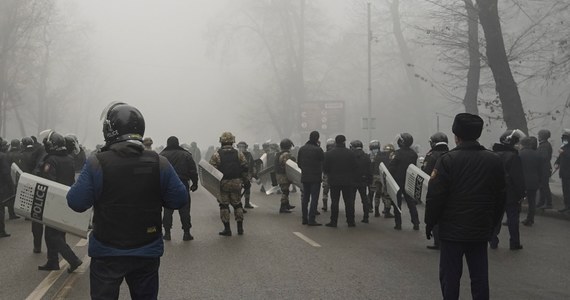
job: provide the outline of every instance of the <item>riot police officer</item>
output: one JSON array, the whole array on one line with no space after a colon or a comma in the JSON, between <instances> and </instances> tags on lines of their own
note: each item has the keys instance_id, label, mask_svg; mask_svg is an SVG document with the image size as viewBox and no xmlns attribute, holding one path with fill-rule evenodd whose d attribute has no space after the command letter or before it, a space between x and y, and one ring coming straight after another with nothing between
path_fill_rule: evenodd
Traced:
<instances>
[{"instance_id":1,"label":"riot police officer","mask_svg":"<svg viewBox=\"0 0 570 300\"><path fill-rule=\"evenodd\" d=\"M280 188L281 194L281 203L279 213L290 213L291 208L292 210L295 206L290 205L289 196L289 191L291 183L286 174L286 162L290 159L295 161L290 152L290 151L293 146L292 140L285 138L280 143L280 150L275 157L275 161L274 163L277 182Z\"/></svg>"},{"instance_id":2,"label":"riot police officer","mask_svg":"<svg viewBox=\"0 0 570 300\"><path fill-rule=\"evenodd\" d=\"M522 163L517 150L515 147L525 135L521 130L506 130L501 136L498 143L493 144L493 151L499 155L503 163L506 179L506 198L505 209L507 217L507 225L509 229L510 239L510 250L519 250L523 248L520 242L519 225L519 215L521 207L521 203L524 197L526 189ZM501 224L497 224L494 234L489 242L492 249L497 249L499 241L498 236L501 229Z\"/></svg>"},{"instance_id":3,"label":"riot police officer","mask_svg":"<svg viewBox=\"0 0 570 300\"><path fill-rule=\"evenodd\" d=\"M441 132L437 132L430 137L429 142L431 149L426 155L424 162L422 166L422 170L429 175L431 175L435 167L437 161L441 156L449 151L448 143L448 139L446 135ZM425 246L429 249L437 250L440 248L439 231L438 232L439 227L436 223L432 229L432 233L434 238L434 244L431 246Z\"/></svg>"},{"instance_id":4,"label":"riot police officer","mask_svg":"<svg viewBox=\"0 0 570 300\"><path fill-rule=\"evenodd\" d=\"M70 186L75 182L75 173L73 165L73 160L67 153L64 137L56 132L51 131L44 141L44 145L47 155L41 164L39 176L65 185ZM83 263L75 254L66 242L65 237L65 233L49 226L45 226L45 238L47 249L47 260L46 264L39 266L38 270L59 270L59 253L69 264L68 272L71 273Z\"/></svg>"},{"instance_id":5,"label":"riot police officer","mask_svg":"<svg viewBox=\"0 0 570 300\"><path fill-rule=\"evenodd\" d=\"M248 177L248 173L247 162L245 156L232 147L235 142L235 136L230 132L224 132L220 137L221 148L213 154L209 162L210 164L223 173L223 177L221 181L221 196L218 200L220 209L220 216L224 226L223 231L219 232L219 235L226 236L231 236L232 234L229 222L230 218L229 204L234 208L235 219L237 223L238 234L241 235L244 233L243 226L243 208L240 194L242 186L246 189L252 187Z\"/></svg>"},{"instance_id":6,"label":"riot police officer","mask_svg":"<svg viewBox=\"0 0 570 300\"><path fill-rule=\"evenodd\" d=\"M414 230L419 230L419 219L415 200L404 192L407 167L411 164L416 164L418 157L417 153L410 148L413 143L413 137L408 133L402 133L397 136L397 143L399 148L395 153L394 157L390 162L388 169L389 171L400 188L397 195L398 195L397 203L398 207L401 207L402 201L405 200L409 210ZM395 208L395 225L394 229L398 230L402 230L401 223L401 213Z\"/></svg>"},{"instance_id":7,"label":"riot police officer","mask_svg":"<svg viewBox=\"0 0 570 300\"><path fill-rule=\"evenodd\" d=\"M103 112L103 132L106 144L101 151L89 157L76 183L72 186L67 195L68 204L74 211L83 212L93 206L93 230L89 237L88 253L91 258L90 271L90 293L92 299L118 299L121 284L125 278L133 299L156 299L158 294L160 257L164 254L164 243L161 232L161 216L162 208L179 209L188 203L188 193L168 160L153 151L145 150L142 141L145 129L145 120L138 109L125 103L111 103Z\"/></svg>"},{"instance_id":8,"label":"riot police officer","mask_svg":"<svg viewBox=\"0 0 570 300\"><path fill-rule=\"evenodd\" d=\"M358 165L357 169L358 171L355 178L354 193L353 199L355 199L357 191L360 195L363 211L363 219L360 221L363 223L369 223L370 202L368 198L367 187L371 184L372 180L371 161L369 155L362 150L364 144L359 140L354 140L350 142L350 149L354 152L356 157L356 161Z\"/></svg>"}]
</instances>

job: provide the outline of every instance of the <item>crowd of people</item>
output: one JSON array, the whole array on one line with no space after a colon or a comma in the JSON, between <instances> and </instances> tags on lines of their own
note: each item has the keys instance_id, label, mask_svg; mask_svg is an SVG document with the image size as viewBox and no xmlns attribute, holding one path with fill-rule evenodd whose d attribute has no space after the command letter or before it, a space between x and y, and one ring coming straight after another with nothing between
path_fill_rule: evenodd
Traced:
<instances>
[{"instance_id":1,"label":"crowd of people","mask_svg":"<svg viewBox=\"0 0 570 300\"><path fill-rule=\"evenodd\" d=\"M348 141L343 134L326 141L325 150L321 146L319 131L309 132L307 143L297 148L290 139L284 138L278 145L270 143L255 144L251 153L245 141L236 142L233 133L225 132L219 137L220 147L209 149L203 157L224 175L220 183L219 209L223 228L219 235L232 236L230 206L234 213L238 235L244 234L244 214L253 207L250 202L251 184L270 165L281 197L278 212L286 214L295 209L289 198L294 182L286 173L288 160L295 161L301 171L301 224L309 226L321 226L317 219L320 200L322 213L330 211L330 218L325 226L334 228L339 225L339 204L342 195L347 226L356 227L355 199L360 196L362 207L362 223L369 223L369 216L394 218L394 230L402 230L402 204L406 203L413 230L420 230L421 221L416 207L419 203L404 191L408 165L418 165L430 177L425 215L426 237L435 241L428 249L441 250L440 269L443 294L458 295L458 265L465 254L470 269L475 269L471 277L481 276L472 289L485 294L486 284L487 245L496 250L499 243L498 235L502 225L508 225L510 250L523 250L518 225L533 226L536 208L551 209L553 204L548 182L554 171L560 169L565 207L560 212L570 211L570 131L563 131L561 148L553 169L551 162L553 151L548 130L540 130L537 137L527 136L520 130L506 130L489 151L478 143L483 121L476 115L458 114L453 127L456 147L452 147L444 133L438 132L429 137L431 150L422 158L418 158L412 135L404 132L397 136L396 146L373 140L368 143L368 153L360 140ZM114 297L123 278L127 278L132 295L155 295L158 291L158 268L164 240L171 240L174 209L178 211L185 241L191 241L190 194L198 189L198 162L202 159L202 153L195 143L181 145L177 137L172 136L167 139L166 147L155 151L152 139L144 136L144 118L136 108L124 103L117 103L107 108L103 130L106 144L99 147L87 158L75 135L63 135L51 130L40 133L41 144L34 136L0 142L1 191L0 214L0 238L10 236L5 229L4 207L8 208L9 220L20 218L14 212L15 187L10 176L10 166L14 162L21 170L71 187L67 197L69 207L82 213L93 206L92 232L89 239L91 294L93 299ZM41 253L42 234L47 246L47 262L38 270L59 270L59 254L68 262L71 273L83 263L65 242L65 233L32 220L33 253ZM382 162L400 188L394 200L387 192L380 170ZM529 208L524 221L519 220L521 203L526 200ZM506 223L500 222L506 212ZM265 153L265 165L260 161Z\"/></svg>"}]
</instances>

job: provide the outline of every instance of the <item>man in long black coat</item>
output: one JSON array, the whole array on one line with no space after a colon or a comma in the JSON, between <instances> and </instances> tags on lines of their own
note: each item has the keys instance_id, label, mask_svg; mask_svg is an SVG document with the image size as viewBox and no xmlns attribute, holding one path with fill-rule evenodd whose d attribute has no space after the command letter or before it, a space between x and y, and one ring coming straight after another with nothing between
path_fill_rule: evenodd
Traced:
<instances>
[{"instance_id":1,"label":"man in long black coat","mask_svg":"<svg viewBox=\"0 0 570 300\"><path fill-rule=\"evenodd\" d=\"M301 181L303 185L302 208L302 224L312 226L318 226L322 224L316 222L315 217L317 212L318 202L321 187L322 173L322 167L324 159L324 153L319 143L320 134L316 131L310 133L308 142L299 149L297 160L298 165L302 172L301 177Z\"/></svg>"},{"instance_id":2,"label":"man in long black coat","mask_svg":"<svg viewBox=\"0 0 570 300\"><path fill-rule=\"evenodd\" d=\"M330 185L331 207L331 213L330 222L324 225L330 227L337 227L337 222L338 218L340 197L341 191L345 205L346 219L349 227L355 227L354 202L355 200L353 191L358 167L355 154L346 147L346 139L344 135L338 135L335 139L335 148L325 153L323 169L324 173L328 176L328 184Z\"/></svg>"},{"instance_id":3,"label":"man in long black coat","mask_svg":"<svg viewBox=\"0 0 570 300\"><path fill-rule=\"evenodd\" d=\"M430 240L432 227L439 224L440 246L440 258L439 275L443 299L458 299L459 295L464 255L467 262L471 279L471 291L473 299L489 299L487 242L503 213L505 198L505 177L502 163L498 155L486 149L477 142L483 127L483 121L479 116L463 113L456 116L452 127L457 147L442 156L437 162L430 178L425 212L426 236Z\"/></svg>"}]
</instances>

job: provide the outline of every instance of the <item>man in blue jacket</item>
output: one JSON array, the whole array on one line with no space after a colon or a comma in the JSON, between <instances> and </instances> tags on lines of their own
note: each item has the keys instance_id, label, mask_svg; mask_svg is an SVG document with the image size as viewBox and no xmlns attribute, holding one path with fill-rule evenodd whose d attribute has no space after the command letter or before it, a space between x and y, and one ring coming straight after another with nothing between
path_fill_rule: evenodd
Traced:
<instances>
[{"instance_id":1,"label":"man in blue jacket","mask_svg":"<svg viewBox=\"0 0 570 300\"><path fill-rule=\"evenodd\" d=\"M161 231L161 208L179 209L188 203L188 192L167 159L152 151L145 150L142 143L145 127L144 119L138 109L124 103L112 103L103 113L104 120L103 131L106 143L101 152L91 156L87 161L79 177L68 193L67 198L69 207L78 212L83 212L93 206L93 230L89 238L88 254L91 258L90 271L91 299L117 299L122 281L126 279L132 299L157 299L159 284L158 270L164 247Z\"/></svg>"}]
</instances>

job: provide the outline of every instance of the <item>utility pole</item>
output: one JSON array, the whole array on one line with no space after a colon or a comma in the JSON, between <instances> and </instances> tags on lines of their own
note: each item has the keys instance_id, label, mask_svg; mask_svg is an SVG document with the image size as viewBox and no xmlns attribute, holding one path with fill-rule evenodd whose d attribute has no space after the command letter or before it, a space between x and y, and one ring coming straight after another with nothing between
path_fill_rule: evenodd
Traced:
<instances>
[{"instance_id":1,"label":"utility pole","mask_svg":"<svg viewBox=\"0 0 570 300\"><path fill-rule=\"evenodd\" d=\"M368 117L367 121L368 137L368 141L372 140L372 99L371 66L371 43L373 38L371 28L371 4L369 1L367 4L367 24L368 24L367 28L368 34L367 32L368 42Z\"/></svg>"}]
</instances>

